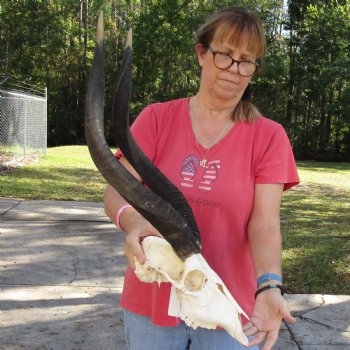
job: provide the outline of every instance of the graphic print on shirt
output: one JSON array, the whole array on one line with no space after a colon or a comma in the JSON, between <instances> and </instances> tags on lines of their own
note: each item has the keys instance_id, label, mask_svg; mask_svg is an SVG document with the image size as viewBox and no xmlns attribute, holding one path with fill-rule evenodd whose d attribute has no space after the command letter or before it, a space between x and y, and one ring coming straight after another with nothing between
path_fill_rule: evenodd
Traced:
<instances>
[{"instance_id":1,"label":"graphic print on shirt","mask_svg":"<svg viewBox=\"0 0 350 350\"><path fill-rule=\"evenodd\" d=\"M202 176L201 181L199 185L199 189L205 191L210 191L212 188L219 174L220 168L221 167L219 158L215 160L212 160L207 162L204 173Z\"/></svg>"},{"instance_id":2,"label":"graphic print on shirt","mask_svg":"<svg viewBox=\"0 0 350 350\"><path fill-rule=\"evenodd\" d=\"M195 155L188 155L182 163L180 179L180 186L187 188L193 188L195 180L197 174L199 169L203 170L203 173L198 175L201 176L200 182L198 188L203 191L210 191L212 188L219 174L221 164L219 159L208 161L205 168L199 167L200 161Z\"/></svg>"},{"instance_id":3,"label":"graphic print on shirt","mask_svg":"<svg viewBox=\"0 0 350 350\"><path fill-rule=\"evenodd\" d=\"M193 186L194 179L199 163L199 161L197 157L193 155L188 155L184 160L182 164L180 182L181 187L192 188Z\"/></svg>"}]
</instances>

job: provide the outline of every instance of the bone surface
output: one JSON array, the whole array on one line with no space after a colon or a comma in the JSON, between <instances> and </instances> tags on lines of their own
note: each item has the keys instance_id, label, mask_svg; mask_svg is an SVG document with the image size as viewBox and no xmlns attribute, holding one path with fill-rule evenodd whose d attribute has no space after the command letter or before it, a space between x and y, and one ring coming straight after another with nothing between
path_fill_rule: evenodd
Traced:
<instances>
[{"instance_id":1,"label":"bone surface","mask_svg":"<svg viewBox=\"0 0 350 350\"><path fill-rule=\"evenodd\" d=\"M152 236L148 236L141 242L146 256L146 262L142 266L135 258L135 272L139 279L149 283L156 282L160 283L165 282L170 282L172 286L168 312L170 316L180 317L186 324L194 329L198 327L213 329L220 327L224 328L230 335L244 345L248 345L248 340L242 330L241 315L242 313L247 319L248 317L235 300L226 287L221 279L210 267L204 258L201 254L193 254L184 261L180 260L170 245L165 239Z\"/></svg>"},{"instance_id":2,"label":"bone surface","mask_svg":"<svg viewBox=\"0 0 350 350\"><path fill-rule=\"evenodd\" d=\"M165 239L155 236L145 237L142 243L142 246L146 256L147 260L144 265L139 264L135 257L135 265L136 269L135 272L141 281L151 283L156 281L158 283L178 280L180 278L184 268L184 263L176 254L171 246Z\"/></svg>"}]
</instances>

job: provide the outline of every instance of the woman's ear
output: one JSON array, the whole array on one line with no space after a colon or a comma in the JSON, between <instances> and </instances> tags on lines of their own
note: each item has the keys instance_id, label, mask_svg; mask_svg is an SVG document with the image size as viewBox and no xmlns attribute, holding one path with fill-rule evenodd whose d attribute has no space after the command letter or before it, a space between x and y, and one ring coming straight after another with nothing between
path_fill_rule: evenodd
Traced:
<instances>
[{"instance_id":1,"label":"woman's ear","mask_svg":"<svg viewBox=\"0 0 350 350\"><path fill-rule=\"evenodd\" d=\"M202 44L198 43L197 43L195 47L199 64L202 68L205 53L207 52L207 48L205 48Z\"/></svg>"}]
</instances>

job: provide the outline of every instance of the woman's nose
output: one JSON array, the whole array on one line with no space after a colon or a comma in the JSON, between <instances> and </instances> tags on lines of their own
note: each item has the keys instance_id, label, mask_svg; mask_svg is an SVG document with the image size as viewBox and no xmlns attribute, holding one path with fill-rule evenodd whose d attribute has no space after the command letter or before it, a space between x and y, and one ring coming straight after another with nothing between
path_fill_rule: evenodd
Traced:
<instances>
[{"instance_id":1,"label":"woman's nose","mask_svg":"<svg viewBox=\"0 0 350 350\"><path fill-rule=\"evenodd\" d=\"M238 66L239 62L238 61L234 61L232 65L230 65L232 66L228 68L229 71L233 73L238 73Z\"/></svg>"}]
</instances>

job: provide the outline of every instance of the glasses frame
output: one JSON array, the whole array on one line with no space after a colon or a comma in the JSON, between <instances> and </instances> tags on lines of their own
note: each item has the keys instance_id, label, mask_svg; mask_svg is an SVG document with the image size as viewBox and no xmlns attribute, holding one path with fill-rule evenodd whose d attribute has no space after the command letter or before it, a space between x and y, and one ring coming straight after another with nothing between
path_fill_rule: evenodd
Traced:
<instances>
[{"instance_id":1,"label":"glasses frame","mask_svg":"<svg viewBox=\"0 0 350 350\"><path fill-rule=\"evenodd\" d=\"M216 68L223 70L227 70L235 64L233 63L237 63L237 70L238 74L245 77L249 77L253 76L260 67L260 64L256 62L250 61L243 61L235 60L232 56L227 53L219 51L214 50L210 45L209 48L209 49L213 56L213 62ZM232 63L225 68L218 67L215 63L215 57L217 54L221 54L226 56L230 58ZM255 69L253 73L249 75L244 75L239 72L239 66L242 62L246 62L251 63L255 65Z\"/></svg>"}]
</instances>

